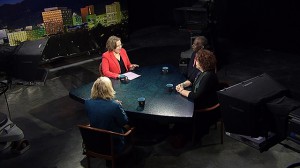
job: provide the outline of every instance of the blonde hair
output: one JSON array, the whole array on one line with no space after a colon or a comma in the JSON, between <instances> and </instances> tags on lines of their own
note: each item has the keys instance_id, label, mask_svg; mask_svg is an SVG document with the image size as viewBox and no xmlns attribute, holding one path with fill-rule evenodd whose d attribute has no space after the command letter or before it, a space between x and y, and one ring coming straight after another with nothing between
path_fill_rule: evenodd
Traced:
<instances>
[{"instance_id":1,"label":"blonde hair","mask_svg":"<svg viewBox=\"0 0 300 168\"><path fill-rule=\"evenodd\" d=\"M116 42L121 40L122 39L116 36L110 36L107 41L106 44L106 48L108 51L112 51L117 48L116 43Z\"/></svg>"},{"instance_id":2,"label":"blonde hair","mask_svg":"<svg viewBox=\"0 0 300 168\"><path fill-rule=\"evenodd\" d=\"M115 90L113 88L111 80L107 77L99 77L94 83L91 90L91 97L92 99L96 99L98 98L110 100L114 98L115 96Z\"/></svg>"}]
</instances>

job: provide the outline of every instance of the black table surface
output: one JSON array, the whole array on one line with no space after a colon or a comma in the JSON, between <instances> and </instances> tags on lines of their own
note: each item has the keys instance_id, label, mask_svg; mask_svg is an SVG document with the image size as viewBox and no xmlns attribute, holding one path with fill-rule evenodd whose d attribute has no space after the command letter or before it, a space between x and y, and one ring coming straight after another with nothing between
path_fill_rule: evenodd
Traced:
<instances>
[{"instance_id":1,"label":"black table surface","mask_svg":"<svg viewBox=\"0 0 300 168\"><path fill-rule=\"evenodd\" d=\"M122 101L122 105L124 109L127 113L163 117L186 118L191 118L193 114L194 106L193 101L187 99L176 92L175 87L178 84L184 81L185 77L180 73L178 68L167 64L168 65L162 65L148 66L136 68L133 72L142 76L131 80L125 84L120 82L119 80L112 79L113 86L116 92L116 99ZM90 95L90 92L93 82L85 85L78 88L72 89L69 93L70 97L83 103L85 99L89 99ZM145 108L140 108L137 100L139 97L145 97ZM170 83L174 85L174 91L169 93L166 84ZM169 71L166 75L162 73L162 67L164 66L169 67Z\"/></svg>"}]
</instances>

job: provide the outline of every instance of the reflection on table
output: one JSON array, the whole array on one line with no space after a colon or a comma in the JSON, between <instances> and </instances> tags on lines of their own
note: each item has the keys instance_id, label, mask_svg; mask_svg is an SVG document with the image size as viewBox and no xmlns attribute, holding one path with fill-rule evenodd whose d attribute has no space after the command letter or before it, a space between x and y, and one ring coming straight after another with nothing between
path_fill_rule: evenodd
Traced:
<instances>
[{"instance_id":1,"label":"reflection on table","mask_svg":"<svg viewBox=\"0 0 300 168\"><path fill-rule=\"evenodd\" d=\"M177 84L185 80L184 76L179 72L179 69L171 65L157 65L155 66L148 66L137 68L133 72L141 76L132 80L125 84L117 80L112 79L113 86L116 91L116 99L122 101L122 105L126 112L131 114L138 115L147 115L150 117L156 116L161 117L187 118L191 118L193 114L194 106L193 101L187 99L176 92L175 87ZM69 93L70 97L82 102L90 97L90 92L93 82L72 90ZM145 97L145 104L144 108L139 107L138 100L139 97ZM174 85L174 90L171 92L169 92L166 86L169 83ZM162 67L166 67L165 66L169 68L168 73L162 73Z\"/></svg>"}]
</instances>

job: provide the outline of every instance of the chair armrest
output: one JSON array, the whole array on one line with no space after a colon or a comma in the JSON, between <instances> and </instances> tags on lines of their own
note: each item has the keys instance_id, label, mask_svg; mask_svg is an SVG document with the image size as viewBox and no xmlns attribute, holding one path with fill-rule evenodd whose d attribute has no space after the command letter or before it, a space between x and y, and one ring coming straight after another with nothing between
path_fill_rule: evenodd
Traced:
<instances>
[{"instance_id":1,"label":"chair armrest","mask_svg":"<svg viewBox=\"0 0 300 168\"><path fill-rule=\"evenodd\" d=\"M196 109L193 111L197 113L198 112L206 112L211 111L216 109L221 105L218 103L216 105L206 108L200 109Z\"/></svg>"},{"instance_id":2,"label":"chair armrest","mask_svg":"<svg viewBox=\"0 0 300 168\"><path fill-rule=\"evenodd\" d=\"M128 129L124 134L124 136L127 136L132 133L135 129L135 127L132 127Z\"/></svg>"},{"instance_id":3,"label":"chair armrest","mask_svg":"<svg viewBox=\"0 0 300 168\"><path fill-rule=\"evenodd\" d=\"M78 127L81 127L96 131L101 132L108 133L113 135L122 136L127 136L136 128L132 127L127 130L129 131L127 131L124 133L120 133L107 130L96 128L90 126L90 124L85 124L87 125L78 125Z\"/></svg>"}]
</instances>

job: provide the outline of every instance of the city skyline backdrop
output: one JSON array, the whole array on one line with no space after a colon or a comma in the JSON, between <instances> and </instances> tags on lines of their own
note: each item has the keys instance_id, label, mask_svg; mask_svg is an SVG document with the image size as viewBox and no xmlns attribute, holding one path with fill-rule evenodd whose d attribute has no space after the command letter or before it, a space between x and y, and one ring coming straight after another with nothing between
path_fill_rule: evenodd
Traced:
<instances>
[{"instance_id":1,"label":"city skyline backdrop","mask_svg":"<svg viewBox=\"0 0 300 168\"><path fill-rule=\"evenodd\" d=\"M43 12L45 8L58 7L66 7L70 9L74 12L78 14L80 13L80 8L90 5L95 5L95 14L100 13L105 13L105 5L110 4L114 2L120 2L123 10L127 8L126 0L120 0L122 1L114 0L103 0L99 1L89 0L67 0L63 1L57 0L42 0L44 1L36 0L15 0L8 3L12 3L7 6L8 0L1 0L0 5L0 29L6 28L7 29L16 29L39 24L43 22L41 13Z\"/></svg>"}]
</instances>

